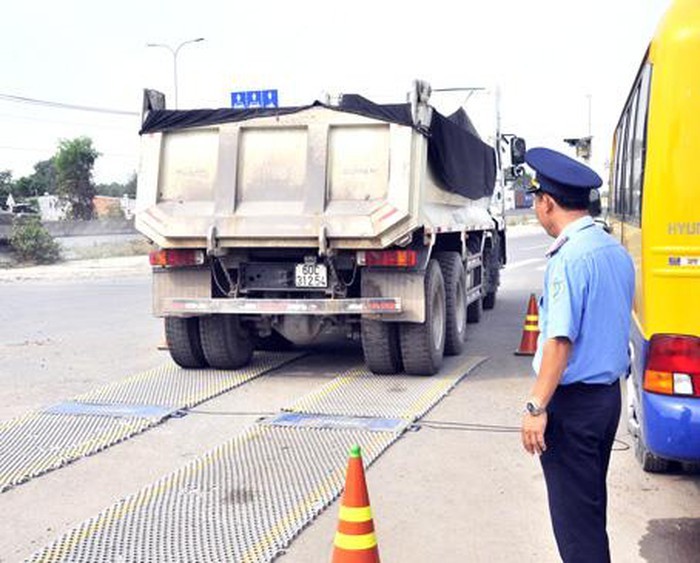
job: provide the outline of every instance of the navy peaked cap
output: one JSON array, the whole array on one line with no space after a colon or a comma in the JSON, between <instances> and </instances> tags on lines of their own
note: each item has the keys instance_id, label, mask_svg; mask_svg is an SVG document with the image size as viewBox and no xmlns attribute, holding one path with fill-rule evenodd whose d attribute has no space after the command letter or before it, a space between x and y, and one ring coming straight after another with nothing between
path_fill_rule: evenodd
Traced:
<instances>
[{"instance_id":1,"label":"navy peaked cap","mask_svg":"<svg viewBox=\"0 0 700 563\"><path fill-rule=\"evenodd\" d=\"M535 181L528 191L533 192L540 190L553 195L570 199L588 201L591 190L602 186L602 180L598 174L587 166L561 153L550 149L538 147L528 150L525 155L525 161L536 173Z\"/></svg>"}]
</instances>

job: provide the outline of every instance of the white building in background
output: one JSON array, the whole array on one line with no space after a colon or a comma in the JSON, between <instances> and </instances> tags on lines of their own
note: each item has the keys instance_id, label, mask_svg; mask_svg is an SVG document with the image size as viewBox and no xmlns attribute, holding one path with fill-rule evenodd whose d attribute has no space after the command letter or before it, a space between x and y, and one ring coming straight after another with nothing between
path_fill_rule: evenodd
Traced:
<instances>
[{"instance_id":1,"label":"white building in background","mask_svg":"<svg viewBox=\"0 0 700 563\"><path fill-rule=\"evenodd\" d=\"M126 219L129 220L133 218L135 214L136 206L136 201L134 198L130 198L127 194L124 194L120 201L120 206L123 212Z\"/></svg>"},{"instance_id":2,"label":"white building in background","mask_svg":"<svg viewBox=\"0 0 700 563\"><path fill-rule=\"evenodd\" d=\"M68 203L62 201L56 196L45 193L43 196L38 196L37 201L41 218L44 221L56 221L66 219L67 213Z\"/></svg>"},{"instance_id":3,"label":"white building in background","mask_svg":"<svg viewBox=\"0 0 700 563\"><path fill-rule=\"evenodd\" d=\"M95 196L93 202L97 216L102 217L107 216L111 210L120 209L124 217L128 220L133 218L135 211L136 203L135 199L130 198L125 194L120 198L105 196ZM66 219L69 205L68 203L63 201L55 195L43 194L45 195L37 197L37 201L41 218L44 221L57 221Z\"/></svg>"},{"instance_id":4,"label":"white building in background","mask_svg":"<svg viewBox=\"0 0 700 563\"><path fill-rule=\"evenodd\" d=\"M121 198L112 196L96 195L93 199L93 207L97 218L113 218L122 217L128 220L133 218L135 210L135 199L130 198L125 193Z\"/></svg>"}]
</instances>

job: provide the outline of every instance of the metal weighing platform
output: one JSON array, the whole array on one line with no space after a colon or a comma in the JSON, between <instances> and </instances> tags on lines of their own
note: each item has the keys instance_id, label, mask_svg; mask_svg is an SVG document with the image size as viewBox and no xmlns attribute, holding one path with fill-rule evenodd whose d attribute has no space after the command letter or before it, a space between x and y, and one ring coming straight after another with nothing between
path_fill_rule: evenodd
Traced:
<instances>
[{"instance_id":1,"label":"metal weighing platform","mask_svg":"<svg viewBox=\"0 0 700 563\"><path fill-rule=\"evenodd\" d=\"M114 563L209 562L255 562L270 561L280 554L296 535L339 495L343 488L348 449L353 443L362 446L364 464L369 465L413 423L435 405L468 373L486 359L478 357L460 357L447 360L441 373L433 377L399 376L376 376L361 368L348 371L298 401L278 414L258 423L230 441L91 518L31 557L30 562Z\"/></svg>"}]
</instances>

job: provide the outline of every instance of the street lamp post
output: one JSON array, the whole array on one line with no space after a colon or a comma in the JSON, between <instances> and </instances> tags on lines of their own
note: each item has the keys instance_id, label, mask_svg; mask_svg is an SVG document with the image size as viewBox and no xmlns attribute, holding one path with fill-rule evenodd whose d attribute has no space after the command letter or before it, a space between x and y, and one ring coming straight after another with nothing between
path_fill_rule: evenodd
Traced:
<instances>
[{"instance_id":1,"label":"street lamp post","mask_svg":"<svg viewBox=\"0 0 700 563\"><path fill-rule=\"evenodd\" d=\"M192 43L200 42L205 39L201 37L199 38L191 39L183 42L173 49L170 45L158 43L148 43L146 47L161 47L167 49L173 55L173 70L174 92L174 105L176 110L178 107L178 89L177 66L177 56L181 48L186 45Z\"/></svg>"}]
</instances>

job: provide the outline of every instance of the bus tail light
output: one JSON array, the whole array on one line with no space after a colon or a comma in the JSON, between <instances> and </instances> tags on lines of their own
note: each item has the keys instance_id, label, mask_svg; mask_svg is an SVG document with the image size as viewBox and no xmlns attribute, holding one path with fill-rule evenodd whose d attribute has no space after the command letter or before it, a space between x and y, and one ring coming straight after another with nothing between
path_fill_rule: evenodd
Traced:
<instances>
[{"instance_id":1,"label":"bus tail light","mask_svg":"<svg viewBox=\"0 0 700 563\"><path fill-rule=\"evenodd\" d=\"M417 263L417 251L413 250L384 250L382 251L359 251L357 254L357 264L365 266L377 266L400 267L415 267Z\"/></svg>"},{"instance_id":2,"label":"bus tail light","mask_svg":"<svg viewBox=\"0 0 700 563\"><path fill-rule=\"evenodd\" d=\"M650 392L668 395L691 396L700 397L700 338L692 336L680 335L654 335L651 339L649 348L647 368L644 375L644 389Z\"/></svg>"},{"instance_id":3,"label":"bus tail light","mask_svg":"<svg viewBox=\"0 0 700 563\"><path fill-rule=\"evenodd\" d=\"M197 266L204 264L205 256L203 250L191 249L164 249L150 252L149 257L150 264L153 266L172 267Z\"/></svg>"}]
</instances>

